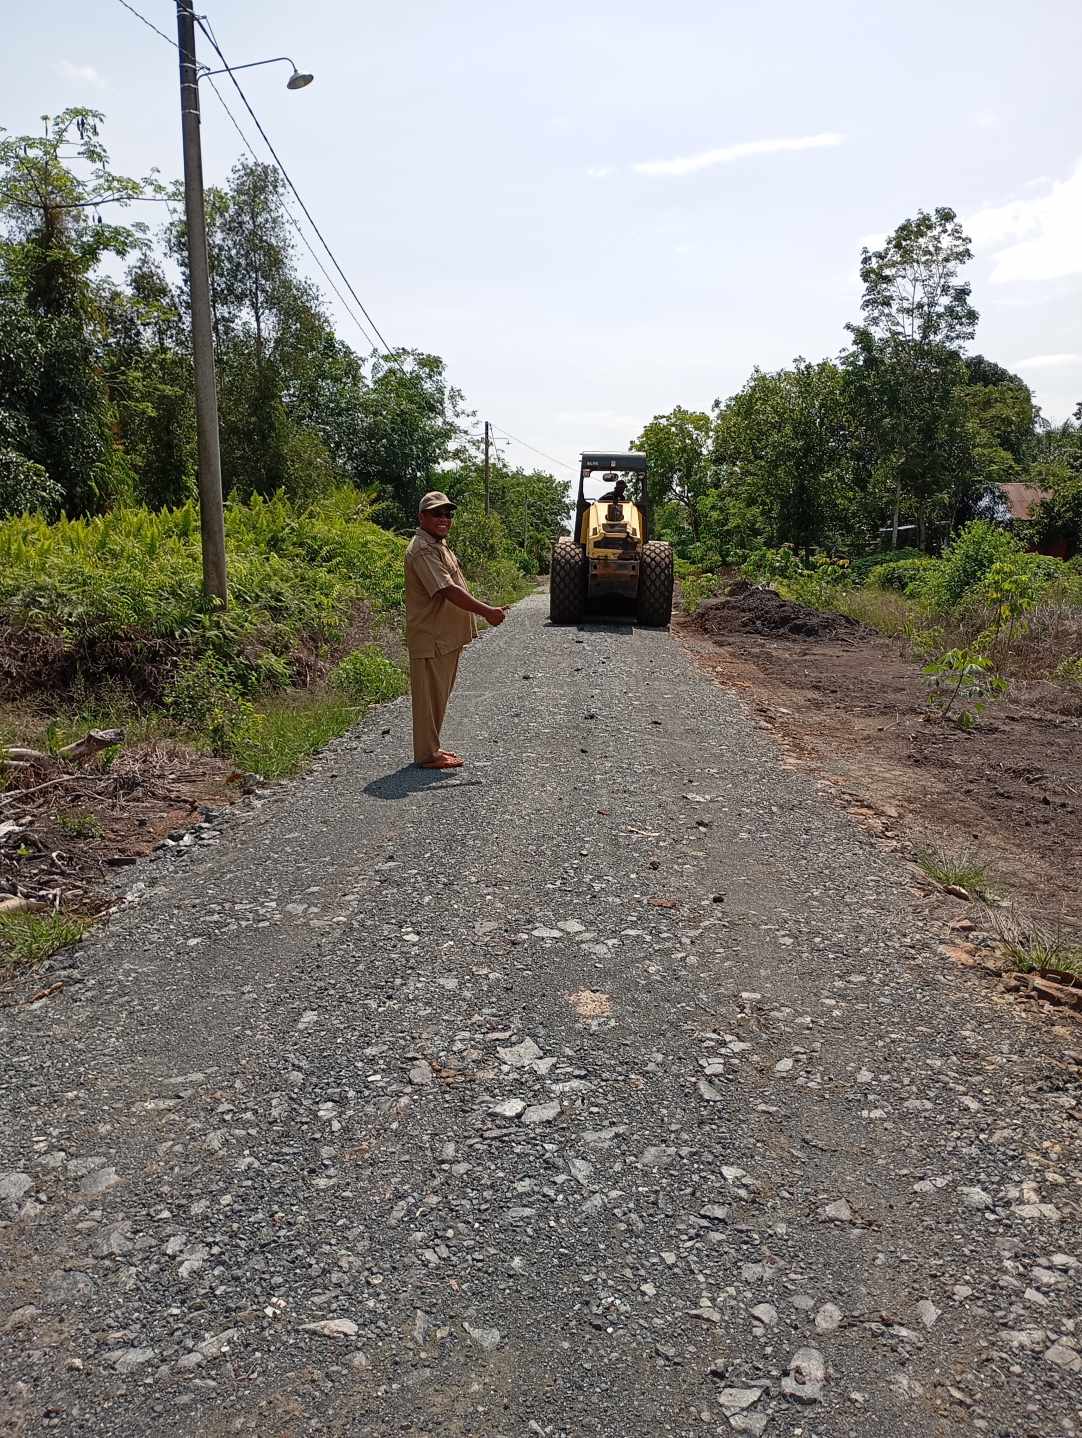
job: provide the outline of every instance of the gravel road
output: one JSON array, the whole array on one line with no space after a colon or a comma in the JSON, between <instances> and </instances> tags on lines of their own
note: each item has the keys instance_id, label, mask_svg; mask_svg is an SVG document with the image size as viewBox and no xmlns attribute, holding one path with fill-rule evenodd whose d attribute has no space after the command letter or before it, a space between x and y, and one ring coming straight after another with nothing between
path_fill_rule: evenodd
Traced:
<instances>
[{"instance_id":1,"label":"gravel road","mask_svg":"<svg viewBox=\"0 0 1082 1438\"><path fill-rule=\"evenodd\" d=\"M549 629L539 594L468 651L445 739L472 762L449 776L408 770L408 704L383 707L325 753L310 774L133 874L141 897L78 951L63 995L0 1015L0 1432L105 1435L457 1435L570 1438L744 1433L828 1438L980 1432L1010 1438L1082 1433L1077 1039L949 965L913 909L907 872L780 759L737 701L701 675L668 634L615 627Z\"/></svg>"}]
</instances>

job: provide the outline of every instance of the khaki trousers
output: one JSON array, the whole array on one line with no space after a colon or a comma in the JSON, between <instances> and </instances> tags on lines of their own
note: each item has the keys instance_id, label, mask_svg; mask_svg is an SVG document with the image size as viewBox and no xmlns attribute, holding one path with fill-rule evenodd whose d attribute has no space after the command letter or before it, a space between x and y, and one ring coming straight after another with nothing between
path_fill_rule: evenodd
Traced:
<instances>
[{"instance_id":1,"label":"khaki trousers","mask_svg":"<svg viewBox=\"0 0 1082 1438\"><path fill-rule=\"evenodd\" d=\"M428 658L410 656L410 680L413 726L414 755L416 763L424 763L433 759L440 750L440 736L448 700L456 678L461 652L460 648L446 654Z\"/></svg>"}]
</instances>

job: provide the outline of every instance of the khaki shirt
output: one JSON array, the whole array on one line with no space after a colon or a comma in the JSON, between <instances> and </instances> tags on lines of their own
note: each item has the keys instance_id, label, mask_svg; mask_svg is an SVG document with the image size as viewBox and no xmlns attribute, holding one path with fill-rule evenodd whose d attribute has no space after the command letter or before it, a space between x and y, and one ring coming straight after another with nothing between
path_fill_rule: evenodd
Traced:
<instances>
[{"instance_id":1,"label":"khaki shirt","mask_svg":"<svg viewBox=\"0 0 1082 1438\"><path fill-rule=\"evenodd\" d=\"M444 541L419 528L408 546L405 558L405 595L407 647L411 657L432 658L461 648L477 636L476 617L438 596L440 591L450 585L467 588L466 579L456 558Z\"/></svg>"}]
</instances>

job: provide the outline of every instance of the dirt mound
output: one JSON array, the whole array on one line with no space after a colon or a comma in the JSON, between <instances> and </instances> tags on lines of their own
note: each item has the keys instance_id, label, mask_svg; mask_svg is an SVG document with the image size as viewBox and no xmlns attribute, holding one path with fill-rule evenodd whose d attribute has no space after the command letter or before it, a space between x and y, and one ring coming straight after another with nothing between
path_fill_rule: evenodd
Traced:
<instances>
[{"instance_id":1,"label":"dirt mound","mask_svg":"<svg viewBox=\"0 0 1082 1438\"><path fill-rule=\"evenodd\" d=\"M747 634L841 641L856 641L868 633L859 623L845 615L822 612L784 598L770 588L749 586L744 589L734 584L727 597L706 602L697 611L691 621L693 626L713 638L730 634Z\"/></svg>"}]
</instances>

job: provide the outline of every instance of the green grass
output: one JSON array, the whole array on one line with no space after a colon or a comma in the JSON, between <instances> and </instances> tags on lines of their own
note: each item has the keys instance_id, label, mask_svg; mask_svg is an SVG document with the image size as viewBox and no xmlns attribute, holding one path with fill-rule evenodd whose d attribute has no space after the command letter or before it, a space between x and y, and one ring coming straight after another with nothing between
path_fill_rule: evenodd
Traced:
<instances>
[{"instance_id":1,"label":"green grass","mask_svg":"<svg viewBox=\"0 0 1082 1438\"><path fill-rule=\"evenodd\" d=\"M104 829L100 821L95 815L88 813L76 813L57 815L57 826L64 832L73 838L88 839L94 839L102 837L104 833Z\"/></svg>"},{"instance_id":2,"label":"green grass","mask_svg":"<svg viewBox=\"0 0 1082 1438\"><path fill-rule=\"evenodd\" d=\"M346 488L303 507L279 497L226 505L230 603L225 612L208 608L202 594L198 515L193 505L155 513L139 508L119 509L97 518L48 524L37 517L0 520L0 669L22 699L0 707L0 741L54 751L93 728L123 729L127 746L168 740L217 754L269 779L295 773L306 757L355 723L367 705L405 693L406 677L377 644L369 644L342 659L323 688L322 676L353 633L376 634L395 650L391 635L402 622L405 540L376 526L368 499ZM479 516L465 535L464 565L474 591L492 603L510 604L529 592L535 582L514 563L495 517ZM95 837L77 816L69 816L72 837ZM293 688L300 680L317 688Z\"/></svg>"},{"instance_id":3,"label":"green grass","mask_svg":"<svg viewBox=\"0 0 1082 1438\"><path fill-rule=\"evenodd\" d=\"M79 687L63 696L39 695L27 700L0 705L0 748L13 745L31 747L51 752L82 737L91 729L121 729L125 735L125 743L151 742L175 736L175 727L161 710L141 705L135 695L123 685L109 683L93 693Z\"/></svg>"},{"instance_id":4,"label":"green grass","mask_svg":"<svg viewBox=\"0 0 1082 1438\"><path fill-rule=\"evenodd\" d=\"M1056 681L1069 686L1082 688L1082 657L1070 657L1060 661L1053 672L1052 678Z\"/></svg>"},{"instance_id":5,"label":"green grass","mask_svg":"<svg viewBox=\"0 0 1082 1438\"><path fill-rule=\"evenodd\" d=\"M408 685L404 672L384 655L377 645L369 644L347 655L330 675L330 686L356 702L383 702L399 696L406 692Z\"/></svg>"},{"instance_id":6,"label":"green grass","mask_svg":"<svg viewBox=\"0 0 1082 1438\"><path fill-rule=\"evenodd\" d=\"M291 689L250 701L236 700L219 686L216 691L218 703L226 707L225 722L211 722L214 716L201 712L141 707L133 695L117 686L68 704L52 714L42 713L35 702L0 706L0 744L20 744L51 751L93 729L121 728L128 744L170 742L221 754L239 767L270 779L296 774L306 757L358 721L370 704L388 701L406 692L409 684L401 668L386 658L377 645L367 645L347 656L331 675L329 689ZM93 815L60 815L58 825L74 838L98 838L104 832Z\"/></svg>"},{"instance_id":7,"label":"green grass","mask_svg":"<svg viewBox=\"0 0 1082 1438\"><path fill-rule=\"evenodd\" d=\"M914 606L898 593L884 590L838 587L829 599L829 607L878 632L893 636L909 635L913 622Z\"/></svg>"},{"instance_id":8,"label":"green grass","mask_svg":"<svg viewBox=\"0 0 1082 1438\"><path fill-rule=\"evenodd\" d=\"M1077 935L1066 932L1061 925L1050 927L1010 908L1006 910L989 910L985 916L987 924L1014 971L1022 973L1043 973L1049 971L1064 973L1082 979L1082 946Z\"/></svg>"},{"instance_id":9,"label":"green grass","mask_svg":"<svg viewBox=\"0 0 1082 1438\"><path fill-rule=\"evenodd\" d=\"M930 879L944 887L953 886L979 896L989 896L991 892L988 874L989 865L971 850L966 848L950 850L933 847L926 847L916 851L914 857L917 864Z\"/></svg>"},{"instance_id":10,"label":"green grass","mask_svg":"<svg viewBox=\"0 0 1082 1438\"><path fill-rule=\"evenodd\" d=\"M130 678L144 703L161 705L179 671L211 659L240 694L287 685L295 657L320 651L342 638L358 601L379 615L399 612L403 598L405 541L372 523L367 501L355 491L340 490L307 507L293 506L280 496L225 507L231 602L227 611L211 611L203 597L198 516L192 505L173 510L118 509L98 518L47 523L31 516L0 521L0 637L13 680L27 693L81 680L88 689L117 676Z\"/></svg>"},{"instance_id":11,"label":"green grass","mask_svg":"<svg viewBox=\"0 0 1082 1438\"><path fill-rule=\"evenodd\" d=\"M0 916L0 979L11 979L18 971L32 968L78 940L89 922L74 915L19 913Z\"/></svg>"},{"instance_id":12,"label":"green grass","mask_svg":"<svg viewBox=\"0 0 1082 1438\"><path fill-rule=\"evenodd\" d=\"M1012 968L1021 973L1032 972L1044 973L1050 970L1069 974L1082 979L1082 946L1067 946L1055 940L1050 942L1039 936L1030 935L1021 946L1005 950L1012 961Z\"/></svg>"},{"instance_id":13,"label":"green grass","mask_svg":"<svg viewBox=\"0 0 1082 1438\"><path fill-rule=\"evenodd\" d=\"M702 574L688 573L680 578L681 607L686 615L693 615L705 601L719 596L728 581L721 575L709 573Z\"/></svg>"},{"instance_id":14,"label":"green grass","mask_svg":"<svg viewBox=\"0 0 1082 1438\"><path fill-rule=\"evenodd\" d=\"M258 709L254 721L230 746L230 755L239 768L259 774L268 779L282 778L295 774L307 758L331 739L343 733L362 716L364 707L338 694L299 691L270 699Z\"/></svg>"}]
</instances>

